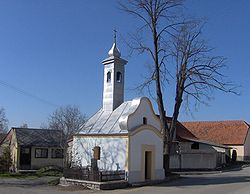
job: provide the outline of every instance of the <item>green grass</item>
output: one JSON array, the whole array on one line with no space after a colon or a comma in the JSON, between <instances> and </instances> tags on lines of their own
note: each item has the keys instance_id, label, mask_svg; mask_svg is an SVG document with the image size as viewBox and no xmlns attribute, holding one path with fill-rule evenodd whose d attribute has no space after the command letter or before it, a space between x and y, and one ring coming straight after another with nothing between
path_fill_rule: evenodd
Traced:
<instances>
[{"instance_id":1,"label":"green grass","mask_svg":"<svg viewBox=\"0 0 250 194\"><path fill-rule=\"evenodd\" d=\"M31 179L35 179L41 177L48 176L61 177L63 176L62 169L49 166L51 167L47 167L39 169L37 172L33 173L4 173L0 173L0 179L7 178L16 178L25 179L23 178Z\"/></svg>"},{"instance_id":2,"label":"green grass","mask_svg":"<svg viewBox=\"0 0 250 194\"><path fill-rule=\"evenodd\" d=\"M14 173L2 173L1 175L0 173L0 178L3 178L1 179L6 178L34 178L38 177L33 174L28 174Z\"/></svg>"}]
</instances>

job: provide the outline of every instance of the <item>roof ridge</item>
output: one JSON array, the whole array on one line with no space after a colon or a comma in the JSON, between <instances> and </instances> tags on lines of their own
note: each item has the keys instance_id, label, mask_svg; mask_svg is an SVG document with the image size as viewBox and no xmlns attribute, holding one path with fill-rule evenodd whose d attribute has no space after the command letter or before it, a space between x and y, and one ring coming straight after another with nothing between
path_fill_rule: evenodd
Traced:
<instances>
[{"instance_id":1,"label":"roof ridge","mask_svg":"<svg viewBox=\"0 0 250 194\"><path fill-rule=\"evenodd\" d=\"M235 120L216 120L212 121L214 120L207 121L201 120L203 121L183 121L180 123L205 123L220 122L237 122L235 121L240 122L248 123L244 120L237 119Z\"/></svg>"},{"instance_id":2,"label":"roof ridge","mask_svg":"<svg viewBox=\"0 0 250 194\"><path fill-rule=\"evenodd\" d=\"M27 128L17 127L13 127L10 129L15 129L20 130L18 129L31 130L43 130L46 131L44 130L53 131L62 131L58 129L50 129L36 128Z\"/></svg>"}]
</instances>

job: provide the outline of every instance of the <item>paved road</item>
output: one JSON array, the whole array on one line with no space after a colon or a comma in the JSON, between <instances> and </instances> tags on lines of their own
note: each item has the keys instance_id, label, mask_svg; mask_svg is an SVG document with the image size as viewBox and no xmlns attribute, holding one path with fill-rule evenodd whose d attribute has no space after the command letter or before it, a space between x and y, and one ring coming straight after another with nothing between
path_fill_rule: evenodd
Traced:
<instances>
[{"instance_id":1,"label":"paved road","mask_svg":"<svg viewBox=\"0 0 250 194\"><path fill-rule=\"evenodd\" d=\"M250 194L250 166L242 170L238 170L234 171L216 174L196 175L186 175L179 179L168 183L159 185L125 189L109 191L102 191L82 190L78 187L79 188L65 188L53 186L30 186L12 185L0 184L0 194L70 194L86 194L91 193L104 194L108 193L121 194L139 193L148 194L176 194L180 193L187 194Z\"/></svg>"}]
</instances>

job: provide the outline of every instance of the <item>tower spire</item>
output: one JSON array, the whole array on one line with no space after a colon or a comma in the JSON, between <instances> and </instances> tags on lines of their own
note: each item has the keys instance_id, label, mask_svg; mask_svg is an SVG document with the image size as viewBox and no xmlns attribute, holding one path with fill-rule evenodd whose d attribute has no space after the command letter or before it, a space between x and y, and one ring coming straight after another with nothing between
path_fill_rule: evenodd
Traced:
<instances>
[{"instance_id":1,"label":"tower spire","mask_svg":"<svg viewBox=\"0 0 250 194\"><path fill-rule=\"evenodd\" d=\"M114 110L124 102L124 89L125 65L127 62L125 59L121 58L121 54L119 50L116 45L116 34L117 32L114 28L114 41L112 47L109 51L108 54L108 58L105 59L101 62L104 66L104 78L103 99L103 110L106 111L112 111Z\"/></svg>"},{"instance_id":2,"label":"tower spire","mask_svg":"<svg viewBox=\"0 0 250 194\"><path fill-rule=\"evenodd\" d=\"M116 45L116 39L117 35L116 37L117 30L115 29L114 29L114 42Z\"/></svg>"},{"instance_id":3,"label":"tower spire","mask_svg":"<svg viewBox=\"0 0 250 194\"><path fill-rule=\"evenodd\" d=\"M114 42L111 49L109 50L108 55L111 57L116 57L120 58L121 54L119 50L116 45L117 39L117 30L115 29L113 30L114 34Z\"/></svg>"}]
</instances>

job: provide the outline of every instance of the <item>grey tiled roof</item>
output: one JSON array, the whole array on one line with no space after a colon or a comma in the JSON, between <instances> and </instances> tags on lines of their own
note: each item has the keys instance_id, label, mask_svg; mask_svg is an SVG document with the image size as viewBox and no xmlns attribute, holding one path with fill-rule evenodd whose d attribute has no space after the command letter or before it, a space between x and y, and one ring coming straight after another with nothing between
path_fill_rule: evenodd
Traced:
<instances>
[{"instance_id":1,"label":"grey tiled roof","mask_svg":"<svg viewBox=\"0 0 250 194\"><path fill-rule=\"evenodd\" d=\"M54 147L60 146L60 138L62 133L58 130L43 129L39 129L21 128L13 128L16 132L17 142L19 145L28 146L39 146L43 147L56 146Z\"/></svg>"},{"instance_id":2,"label":"grey tiled roof","mask_svg":"<svg viewBox=\"0 0 250 194\"><path fill-rule=\"evenodd\" d=\"M101 109L88 120L84 125L79 133L80 134L126 134L129 132L126 130L122 130L119 125L119 118L126 115L130 113L131 109L132 101L126 101L113 111L105 111Z\"/></svg>"},{"instance_id":3,"label":"grey tiled roof","mask_svg":"<svg viewBox=\"0 0 250 194\"><path fill-rule=\"evenodd\" d=\"M8 134L4 133L0 133L0 144L6 136Z\"/></svg>"}]
</instances>

